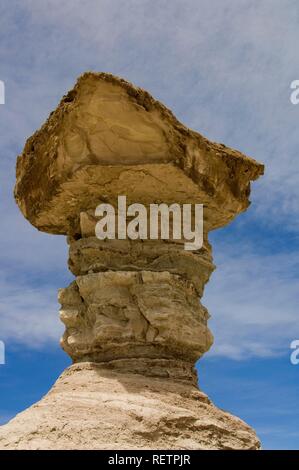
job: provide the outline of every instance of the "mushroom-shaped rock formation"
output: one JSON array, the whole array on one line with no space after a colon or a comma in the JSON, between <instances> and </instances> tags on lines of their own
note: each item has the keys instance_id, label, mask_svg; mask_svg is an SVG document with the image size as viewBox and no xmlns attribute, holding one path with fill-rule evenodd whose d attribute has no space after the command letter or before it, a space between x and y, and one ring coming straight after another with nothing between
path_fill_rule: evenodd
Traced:
<instances>
[{"instance_id":1,"label":"mushroom-shaped rock formation","mask_svg":"<svg viewBox=\"0 0 299 470\"><path fill-rule=\"evenodd\" d=\"M0 429L0 448L26 448L171 449L258 449L260 444L253 430L242 421L216 408L204 394L197 389L194 363L212 345L212 336L207 326L208 312L200 302L205 284L214 268L208 236L210 230L224 226L249 206L250 182L263 174L263 165L221 144L213 143L181 124L169 110L145 91L111 74L87 73L80 77L73 90L67 94L39 131L29 138L17 163L16 201L25 217L38 229L49 233L67 235L69 246L69 268L76 277L69 287L60 290L61 319L67 328L61 342L63 348L72 358L74 364L64 372L47 396ZM127 204L138 203L148 208L152 204L204 204L203 245L195 251L184 251L183 239L100 239L95 236L95 209L102 202L116 207L120 195L126 195Z\"/></svg>"}]
</instances>

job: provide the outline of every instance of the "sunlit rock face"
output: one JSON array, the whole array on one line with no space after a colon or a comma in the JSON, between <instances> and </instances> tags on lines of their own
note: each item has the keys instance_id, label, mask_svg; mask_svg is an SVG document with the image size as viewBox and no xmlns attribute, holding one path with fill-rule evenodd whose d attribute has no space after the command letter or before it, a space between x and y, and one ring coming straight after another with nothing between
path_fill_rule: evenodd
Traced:
<instances>
[{"instance_id":1,"label":"sunlit rock face","mask_svg":"<svg viewBox=\"0 0 299 470\"><path fill-rule=\"evenodd\" d=\"M61 319L66 326L66 331L62 340L63 349L76 361L102 361L135 357L180 359L190 361L190 369L198 357L208 350L212 343L212 336L207 327L208 312L198 300L198 294L193 283L179 274L174 274L166 270L167 264L162 270L156 262L154 269L141 270L126 262L122 271L120 261L118 270L110 270L91 273L80 276L67 288L60 291L59 300L62 304ZM171 265L169 258L169 270ZM128 271L129 266L132 270Z\"/></svg>"},{"instance_id":2,"label":"sunlit rock face","mask_svg":"<svg viewBox=\"0 0 299 470\"><path fill-rule=\"evenodd\" d=\"M209 314L201 302L204 288L214 268L208 236L210 230L224 226L249 206L250 182L263 174L263 165L221 144L215 144L181 124L169 110L143 90L117 77L102 73L85 73L78 81L74 89L67 94L43 126L27 142L17 164L16 200L25 217L38 229L49 233L66 235L69 246L69 267L76 279L59 293L60 317L66 328L60 343L75 364L64 372L52 390L45 398L0 429L0 448L108 448L258 449L260 444L253 430L240 420L216 408L202 392L198 391L194 363L212 346L213 338L208 326ZM204 204L203 245L194 251L185 251L183 239L155 240L99 240L95 235L95 209L101 202L117 206L118 195L125 195L128 203L141 203L147 208L153 203Z\"/></svg>"},{"instance_id":3,"label":"sunlit rock face","mask_svg":"<svg viewBox=\"0 0 299 470\"><path fill-rule=\"evenodd\" d=\"M247 208L251 181L263 173L263 165L221 144L212 143L196 132L181 124L169 110L145 91L111 74L85 73L78 81L74 89L67 94L39 131L29 138L17 163L17 179L15 191L16 200L25 217L39 229L51 233L69 234L77 231L80 212L95 208L101 200L115 202L118 194L125 194L130 202L151 203L160 200L164 202L200 202L206 205L206 229L221 227Z\"/></svg>"}]
</instances>

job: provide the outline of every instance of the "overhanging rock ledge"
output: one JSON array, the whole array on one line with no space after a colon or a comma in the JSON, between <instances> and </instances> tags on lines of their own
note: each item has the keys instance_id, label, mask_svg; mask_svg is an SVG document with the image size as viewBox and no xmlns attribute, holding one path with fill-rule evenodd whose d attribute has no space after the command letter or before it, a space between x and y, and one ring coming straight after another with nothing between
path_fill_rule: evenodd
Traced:
<instances>
[{"instance_id":1,"label":"overhanging rock ledge","mask_svg":"<svg viewBox=\"0 0 299 470\"><path fill-rule=\"evenodd\" d=\"M60 344L72 359L73 365L64 371L48 394L40 401L0 428L0 449L260 449L260 443L254 431L241 420L217 408L204 393L198 390L194 362L212 346L213 338L208 326L209 314L201 302L204 288L214 268L208 236L209 231L226 225L249 206L250 182L263 175L263 165L235 150L212 142L180 123L170 111L147 92L111 74L88 72L79 78L73 90L68 93L40 130L28 139L22 155L18 157L15 198L24 216L38 229L49 233L66 235L69 246L69 267L76 279L58 294L61 305L60 317L66 328ZM204 243L201 249L191 252L183 251L183 240L100 240L95 237L95 209L102 201L116 207L118 195L126 195L129 204L137 202L147 206L152 203L204 204Z\"/></svg>"}]
</instances>

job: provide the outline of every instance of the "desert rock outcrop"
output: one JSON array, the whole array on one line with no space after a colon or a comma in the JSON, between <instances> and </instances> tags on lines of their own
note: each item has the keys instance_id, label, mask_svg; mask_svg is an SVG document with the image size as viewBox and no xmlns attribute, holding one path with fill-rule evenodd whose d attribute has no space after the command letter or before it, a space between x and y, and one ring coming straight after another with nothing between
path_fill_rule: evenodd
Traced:
<instances>
[{"instance_id":1,"label":"desert rock outcrop","mask_svg":"<svg viewBox=\"0 0 299 470\"><path fill-rule=\"evenodd\" d=\"M213 338L208 326L209 314L201 302L204 288L214 268L208 236L208 231L226 225L249 206L250 183L263 173L263 165L223 145L213 143L181 124L169 110L146 92L113 75L101 73L85 73L42 127L27 142L17 164L16 200L24 216L38 229L49 233L66 235L69 246L69 267L76 279L58 293L61 306L60 317L66 328L61 343L74 362L61 376L47 396L0 429L0 448L137 449L258 449L260 444L253 430L240 420L216 408L197 387L194 363L212 346ZM204 204L203 246L195 251L185 251L182 239L157 240L99 239L95 236L95 208L101 203L108 203L116 207L118 195L125 195L129 204L138 202L146 207L153 203Z\"/></svg>"}]
</instances>

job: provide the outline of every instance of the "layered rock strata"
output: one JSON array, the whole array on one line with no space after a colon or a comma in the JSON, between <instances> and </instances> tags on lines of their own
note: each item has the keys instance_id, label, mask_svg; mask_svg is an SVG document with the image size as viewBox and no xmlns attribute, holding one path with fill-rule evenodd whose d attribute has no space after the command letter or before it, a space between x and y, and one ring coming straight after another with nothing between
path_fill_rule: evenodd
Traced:
<instances>
[{"instance_id":1,"label":"layered rock strata","mask_svg":"<svg viewBox=\"0 0 299 470\"><path fill-rule=\"evenodd\" d=\"M75 364L65 370L49 393L39 402L20 414L6 425L0 428L0 449L57 449L61 450L84 449L178 449L186 450L211 449L241 449L252 450L259 449L260 444L253 430L241 420L215 407L204 393L199 391L176 361L175 367L169 367L169 361L157 360L155 369L149 360L146 375L144 373L147 361L143 359L139 370L139 360L121 360L108 363L87 363Z\"/></svg>"},{"instance_id":2,"label":"layered rock strata","mask_svg":"<svg viewBox=\"0 0 299 470\"><path fill-rule=\"evenodd\" d=\"M60 317L67 328L62 339L62 347L72 358L74 362L83 361L99 362L130 358L185 360L192 366L198 358L208 350L212 343L212 336L207 326L208 312L198 298L213 269L213 265L208 251L203 249L202 253L188 252L175 243L159 241L98 240L94 237L87 237L70 243L69 267L77 276L75 280L68 288L60 290L59 300L62 305Z\"/></svg>"},{"instance_id":3,"label":"layered rock strata","mask_svg":"<svg viewBox=\"0 0 299 470\"><path fill-rule=\"evenodd\" d=\"M102 73L88 73L80 77L74 89L68 93L40 130L27 141L23 154L18 159L15 198L24 216L38 229L50 233L67 235L69 246L69 267L76 279L58 294L61 305L60 317L66 328L61 344L75 364L65 371L46 397L0 429L0 448L20 448L161 449L258 449L260 444L253 430L240 420L216 408L204 394L197 389L194 363L211 347L213 339L207 324L209 316L201 301L205 284L214 268L208 236L210 230L224 226L249 206L250 182L263 173L262 165L236 151L210 141L181 124L169 110L146 92L117 77ZM100 240L95 237L95 208L101 203L109 203L116 208L118 195L125 195L129 204L137 202L147 207L152 203L204 204L204 245L196 251L184 251L184 240L127 240Z\"/></svg>"}]
</instances>

